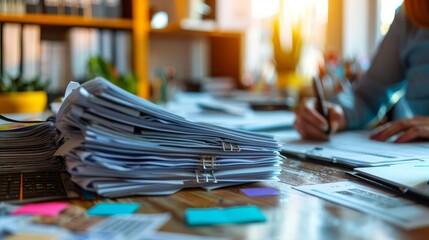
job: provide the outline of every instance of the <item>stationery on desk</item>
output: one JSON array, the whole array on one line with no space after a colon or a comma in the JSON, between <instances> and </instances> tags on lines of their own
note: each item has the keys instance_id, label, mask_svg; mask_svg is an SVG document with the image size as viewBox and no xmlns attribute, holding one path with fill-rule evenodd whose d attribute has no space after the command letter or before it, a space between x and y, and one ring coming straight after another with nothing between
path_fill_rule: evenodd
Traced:
<instances>
[{"instance_id":1,"label":"stationery on desk","mask_svg":"<svg viewBox=\"0 0 429 240\"><path fill-rule=\"evenodd\" d=\"M298 190L324 199L380 218L388 222L405 229L413 229L423 227L429 225L429 207L415 203L405 198L399 196L379 189L349 181L343 181L341 182L299 186L294 188Z\"/></svg>"},{"instance_id":2,"label":"stationery on desk","mask_svg":"<svg viewBox=\"0 0 429 240\"><path fill-rule=\"evenodd\" d=\"M423 162L421 163L417 163L393 165L376 167L355 168L351 174L363 180L369 181L371 183L378 185L384 186L401 194L407 196L428 202L429 200L429 186L428 182L429 178L429 162Z\"/></svg>"},{"instance_id":3,"label":"stationery on desk","mask_svg":"<svg viewBox=\"0 0 429 240\"><path fill-rule=\"evenodd\" d=\"M174 101L168 103L166 107L168 111L186 118L195 122L206 123L237 129L243 130L263 132L267 131L283 129L291 129L295 120L295 116L293 112L287 110L265 111L254 111L247 102L241 102L233 100L225 100L214 98L206 93L182 93L176 94Z\"/></svg>"},{"instance_id":4,"label":"stationery on desk","mask_svg":"<svg viewBox=\"0 0 429 240\"><path fill-rule=\"evenodd\" d=\"M244 116L246 113L246 109L242 107L238 107L230 105L223 104L219 104L219 102L211 101L202 101L197 103L200 108L208 112L221 113L233 115L238 116Z\"/></svg>"},{"instance_id":5,"label":"stationery on desk","mask_svg":"<svg viewBox=\"0 0 429 240\"><path fill-rule=\"evenodd\" d=\"M364 167L377 166L410 162L421 162L429 157L429 143L422 142L416 143L409 143L397 144L390 142L382 142L369 139L371 130L360 130L358 131L350 131L340 132L330 136L330 141L323 141L303 140L298 135L291 138L279 139L283 144L281 152L286 155L290 155L305 159L318 160L341 164L352 167Z\"/></svg>"},{"instance_id":6,"label":"stationery on desk","mask_svg":"<svg viewBox=\"0 0 429 240\"><path fill-rule=\"evenodd\" d=\"M288 111L281 110L279 111L249 112L241 116L229 114L219 113L198 112L194 112L186 115L188 119L198 122L205 123L213 124L236 129L252 131L259 132L274 131L276 130L291 129L295 118L294 114Z\"/></svg>"}]
</instances>

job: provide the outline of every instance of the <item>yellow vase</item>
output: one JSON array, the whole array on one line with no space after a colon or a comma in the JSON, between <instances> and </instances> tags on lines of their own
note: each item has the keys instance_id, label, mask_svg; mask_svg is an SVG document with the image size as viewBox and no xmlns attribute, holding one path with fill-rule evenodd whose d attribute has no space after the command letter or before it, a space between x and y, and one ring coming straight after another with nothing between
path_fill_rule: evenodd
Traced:
<instances>
[{"instance_id":1,"label":"yellow vase","mask_svg":"<svg viewBox=\"0 0 429 240\"><path fill-rule=\"evenodd\" d=\"M303 81L303 80L302 76L298 74L294 71L278 71L277 74L277 80L276 82L279 95L292 107L296 106L299 100L299 94L302 87Z\"/></svg>"},{"instance_id":2,"label":"yellow vase","mask_svg":"<svg viewBox=\"0 0 429 240\"><path fill-rule=\"evenodd\" d=\"M280 90L291 89L298 91L299 91L302 85L302 76L301 76L294 71L278 71L277 74L277 86Z\"/></svg>"},{"instance_id":3,"label":"yellow vase","mask_svg":"<svg viewBox=\"0 0 429 240\"><path fill-rule=\"evenodd\" d=\"M39 113L45 111L47 104L47 95L45 91L36 91L32 92L20 92L4 93L0 93L0 113Z\"/></svg>"}]
</instances>

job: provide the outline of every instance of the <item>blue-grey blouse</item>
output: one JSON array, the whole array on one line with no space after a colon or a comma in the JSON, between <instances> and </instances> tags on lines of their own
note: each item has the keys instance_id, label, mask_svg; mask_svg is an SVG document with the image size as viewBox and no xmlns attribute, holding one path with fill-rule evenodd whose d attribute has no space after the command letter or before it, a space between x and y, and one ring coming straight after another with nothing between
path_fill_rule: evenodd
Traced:
<instances>
[{"instance_id":1,"label":"blue-grey blouse","mask_svg":"<svg viewBox=\"0 0 429 240\"><path fill-rule=\"evenodd\" d=\"M370 67L361 79L353 87L352 92L344 92L335 97L332 101L341 104L346 116L348 129L353 129L369 127L380 120L391 107L401 98L400 111L396 118L403 118L417 116L429 116L429 29L417 27L410 22L403 11L398 9L388 32L381 43L377 52L373 59Z\"/></svg>"}]
</instances>

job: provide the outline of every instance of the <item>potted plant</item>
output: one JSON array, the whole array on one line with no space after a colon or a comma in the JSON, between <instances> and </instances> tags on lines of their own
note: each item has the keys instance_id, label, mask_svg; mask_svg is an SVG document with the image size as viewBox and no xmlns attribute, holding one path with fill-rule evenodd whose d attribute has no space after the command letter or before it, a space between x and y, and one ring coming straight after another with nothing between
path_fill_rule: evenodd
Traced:
<instances>
[{"instance_id":1,"label":"potted plant","mask_svg":"<svg viewBox=\"0 0 429 240\"><path fill-rule=\"evenodd\" d=\"M42 112L45 110L47 103L47 95L45 90L47 83L43 81L39 76L31 80L25 80L20 77L15 78L9 77L0 81L0 113L31 113Z\"/></svg>"},{"instance_id":2,"label":"potted plant","mask_svg":"<svg viewBox=\"0 0 429 240\"><path fill-rule=\"evenodd\" d=\"M138 79L134 73L130 73L122 75L119 74L115 66L106 61L100 57L94 56L89 59L88 64L88 69L89 79L96 78L94 77L100 76L110 81L116 85L129 92L137 95L137 91Z\"/></svg>"}]
</instances>

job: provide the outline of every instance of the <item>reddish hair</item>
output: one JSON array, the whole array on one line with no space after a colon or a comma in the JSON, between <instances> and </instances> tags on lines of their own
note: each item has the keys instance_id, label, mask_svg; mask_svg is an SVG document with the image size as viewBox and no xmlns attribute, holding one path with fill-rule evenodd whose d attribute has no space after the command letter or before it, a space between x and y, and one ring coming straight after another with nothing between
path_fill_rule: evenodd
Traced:
<instances>
[{"instance_id":1,"label":"reddish hair","mask_svg":"<svg viewBox=\"0 0 429 240\"><path fill-rule=\"evenodd\" d=\"M417 26L429 28L429 0L404 0L404 5L403 5L408 18Z\"/></svg>"}]
</instances>

